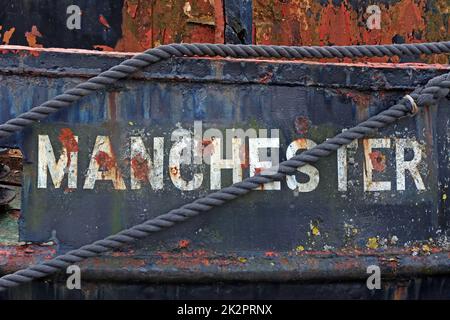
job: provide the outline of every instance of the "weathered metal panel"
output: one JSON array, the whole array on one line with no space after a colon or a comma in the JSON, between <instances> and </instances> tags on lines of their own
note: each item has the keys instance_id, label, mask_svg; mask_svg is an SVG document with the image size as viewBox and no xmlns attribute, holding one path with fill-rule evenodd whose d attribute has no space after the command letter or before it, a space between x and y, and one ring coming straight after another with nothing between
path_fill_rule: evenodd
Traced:
<instances>
[{"instance_id":1,"label":"weathered metal panel","mask_svg":"<svg viewBox=\"0 0 450 320\"><path fill-rule=\"evenodd\" d=\"M450 20L448 0L326 0L282 0L247 0L243 1L229 0L190 1L180 0L147 1L133 0L62 0L58 1L0 0L0 43L5 44L44 47L76 48L135 52L159 45L175 42L251 43L264 44L303 45L327 45L378 44L424 42L448 40ZM421 61L448 63L448 54L429 57L413 57L414 61ZM68 8L73 5L79 6L81 14ZM76 16L80 18L80 28L74 28ZM370 61L389 61L384 58L371 58Z\"/></svg>"},{"instance_id":2,"label":"weathered metal panel","mask_svg":"<svg viewBox=\"0 0 450 320\"><path fill-rule=\"evenodd\" d=\"M369 66L262 61L244 61L229 59L173 59L150 68L133 79L124 81L105 92L101 92L31 128L20 138L27 161L24 166L23 199L20 234L22 240L42 242L48 240L54 230L61 245L74 246L94 240L175 207L211 190L211 185L218 182L210 177L210 166L206 164L182 166L183 178L187 181L196 176L202 182L191 191L182 191L171 178L178 173L169 163L170 151L177 142L171 141L171 133L180 126L193 131L194 121L203 121L203 131L214 127L225 133L225 129L279 129L280 159L284 159L291 148L319 142L383 109L424 79L445 72L446 68L377 65ZM309 176L296 176L302 185L293 191L284 180L280 189L259 191L153 238L147 243L153 250L164 243L178 243L181 239L211 251L252 251L265 252L269 255L289 251L342 249L355 246L360 248L397 247L432 238L430 245L443 246L434 242L446 231L448 222L445 193L447 162L447 101L439 108L427 109L413 119L408 118L374 136L374 140L360 141L355 151L349 150L345 161L335 155L319 163L316 170L310 169ZM37 73L24 79L23 69L7 70L11 75L2 77L2 121L72 86L81 80L71 75L79 73L89 74L89 68L74 68L71 59L94 66L99 57L94 55L78 61L79 55L42 51L39 57L8 52L5 56L10 66L23 65ZM46 158L46 140L51 144L57 161L64 149L77 153L77 182L71 186L65 177L58 189L44 164L41 174L48 176L45 184L38 177L39 156ZM163 176L162 183L151 186L139 169L147 169L139 159L130 157L130 147L133 137L141 138L153 159L154 137L164 138L163 167L155 167ZM34 68L42 61L48 61L48 56L63 57L66 65L72 65L70 72L51 78L38 72L50 72ZM106 172L103 176L113 181L91 181L88 168L91 164ZM241 146L239 166L243 169L243 177L248 176L250 163L244 155L252 152ZM204 155L215 152L211 138L203 136L201 142ZM135 180L143 179L141 189L132 190L131 171L134 165ZM231 170L222 170L222 187L231 183ZM103 66L116 62L118 58L102 55ZM113 152L109 151L106 139L98 136L109 137ZM75 162L67 159L69 172ZM348 171L347 184L343 184L346 167ZM40 151L38 134L42 137Z\"/></svg>"},{"instance_id":3,"label":"weathered metal panel","mask_svg":"<svg viewBox=\"0 0 450 320\"><path fill-rule=\"evenodd\" d=\"M254 14L256 34L256 43L295 45L301 44L308 45L321 45L332 44L337 45L418 42L427 41L435 41L448 39L449 29L449 4L447 0L418 1L412 0L388 0L376 1L354 0L342 0L324 1L320 0L302 1L294 0L288 1L254 0Z\"/></svg>"},{"instance_id":4,"label":"weathered metal panel","mask_svg":"<svg viewBox=\"0 0 450 320\"><path fill-rule=\"evenodd\" d=\"M306 1L290 0L286 1L266 0L254 0L255 44L301 45L344 45L425 42L430 41L448 40L450 21L448 0L384 0L376 1L354 0L316 0ZM448 55L425 57L426 61L437 63L448 63ZM371 59L371 61L388 61L388 58L381 58ZM395 57L393 61L397 61Z\"/></svg>"},{"instance_id":5,"label":"weathered metal panel","mask_svg":"<svg viewBox=\"0 0 450 320\"><path fill-rule=\"evenodd\" d=\"M0 43L4 44L25 45L33 47L50 47L96 49L106 51L114 50L118 51L137 52L165 43L180 42L223 42L223 30L215 28L216 22L214 17L221 15L222 20L217 23L223 27L223 7L218 5L215 10L215 1L195 1L175 0L151 1L129 0L42 0L36 1L22 0L16 1L0 0L0 30L1 36ZM222 34L222 41L217 41L216 36L216 32ZM80 24L78 29L73 19L79 19ZM72 9L75 5L79 9Z\"/></svg>"},{"instance_id":6,"label":"weathered metal panel","mask_svg":"<svg viewBox=\"0 0 450 320\"><path fill-rule=\"evenodd\" d=\"M161 62L103 92L99 92L2 143L3 146L20 146L25 156L23 175L21 211L0 218L0 230L9 232L0 242L0 273L11 272L165 212L210 191L218 179L211 179L211 165L206 163L181 166L182 179L189 180L202 173L201 185L193 191L180 190L171 178L178 173L169 162L175 144L170 135L181 126L193 133L195 121L202 121L202 135L196 149L206 156L217 155L217 131L207 136L207 129L216 128L225 135L227 129L278 129L281 161L296 148L318 143L384 109L418 85L449 70L448 66L412 64L344 64L291 61L183 58ZM296 178L302 185L292 190L286 181L281 181L281 190L258 191L140 242L136 245L81 263L86 286L79 297L89 298L89 292L113 298L119 290L142 293L142 297L176 297L176 293L151 283L177 283L172 286L182 291L187 280L196 284L227 281L215 294L225 297L232 281L284 283L280 288L297 288L300 296L307 295L308 283L348 281L341 289L365 294L366 266L379 264L386 279L376 297L413 297L413 289L425 296L429 287L415 282L402 286L398 279L419 275L447 275L449 270L448 152L449 151L448 99L439 106L425 109L413 118L407 118L348 149L321 162ZM0 62L0 121L5 121L121 61L130 55L70 50L30 49L3 46ZM48 160L50 144L56 160L66 160L59 169L67 169L59 187L55 189L56 180L43 161ZM247 177L253 160L248 146L238 148L239 160L236 166ZM92 189L86 188L91 163L98 166L111 181L96 181ZM151 172L144 155L132 155L131 145L142 140L155 166ZM221 175L221 187L232 183L232 169L223 169ZM88 281L120 281L94 290ZM55 283L56 296L72 296ZM33 293L48 295L50 288L37 286ZM163 137L162 153L153 154L153 147L161 142ZM106 143L99 136L110 137L112 151ZM10 292L10 297L24 294L21 289ZM162 183L152 175L162 172ZM70 173L76 163L77 174ZM42 168L39 180L39 160Z\"/></svg>"},{"instance_id":7,"label":"weathered metal panel","mask_svg":"<svg viewBox=\"0 0 450 320\"><path fill-rule=\"evenodd\" d=\"M7 213L0 213L0 273L5 274L53 257L73 247L94 240L164 212L210 191L219 182L206 159L218 154L217 137L232 128L279 130L280 160L296 150L321 141L383 109L426 80L450 70L448 65L357 63L340 64L253 60L188 58L164 61L83 101L1 144L7 147L21 146L25 159L22 194ZM371 137L356 144L296 176L297 188L293 179L281 182L281 190L265 189L126 248L83 262L83 291L68 292L57 277L53 286L46 283L7 292L1 297L110 298L318 298L441 298L447 296L450 265L448 186L450 182L448 100ZM0 119L1 123L123 60L131 54L105 53L77 50L46 50L41 47L66 47L116 51L136 51L171 42L218 42L301 45L396 43L448 40L450 20L447 0L320 1L240 1L230 0L196 1L83 0L71 1L0 1L0 43L26 45L36 48L4 47L0 49ZM195 150L206 157L202 163L175 168L168 161L174 158L172 132L181 126L194 133L194 121L202 121L202 132L212 128L220 130L198 140ZM224 143L240 157L234 166L246 177L258 153L250 151L248 139L242 147L228 140ZM42 166L40 180L38 163L49 159L49 144L61 166L49 166L66 174L57 189L46 166ZM380 265L383 274L382 289L372 292L365 287L367 265ZM67 8L74 3L82 9L81 29L69 30ZM98 174L111 180L95 182L89 190L89 165L106 172ZM402 61L448 62L448 55L402 58ZM192 191L181 190L180 175L185 181L196 177L201 184ZM232 169L221 171L221 187L232 183ZM148 166L139 138L144 144L155 167ZM373 58L359 61L398 62L397 58ZM20 185L16 162L10 183ZM162 146L162 152L153 154L153 146Z\"/></svg>"}]
</instances>

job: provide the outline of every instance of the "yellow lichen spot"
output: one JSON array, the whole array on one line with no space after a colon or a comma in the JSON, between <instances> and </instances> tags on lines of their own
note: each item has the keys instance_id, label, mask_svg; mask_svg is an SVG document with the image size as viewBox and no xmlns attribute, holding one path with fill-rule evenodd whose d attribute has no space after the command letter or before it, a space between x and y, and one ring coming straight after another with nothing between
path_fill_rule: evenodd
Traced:
<instances>
[{"instance_id":1,"label":"yellow lichen spot","mask_svg":"<svg viewBox=\"0 0 450 320\"><path fill-rule=\"evenodd\" d=\"M300 245L296 247L296 251L299 252L301 252L305 250L304 246Z\"/></svg>"},{"instance_id":2,"label":"yellow lichen spot","mask_svg":"<svg viewBox=\"0 0 450 320\"><path fill-rule=\"evenodd\" d=\"M442 195L442 200L446 200L447 199L447 195L445 194Z\"/></svg>"},{"instance_id":3,"label":"yellow lichen spot","mask_svg":"<svg viewBox=\"0 0 450 320\"><path fill-rule=\"evenodd\" d=\"M367 243L366 246L371 249L377 249L379 244L378 243L378 239L376 237L373 237L369 238Z\"/></svg>"},{"instance_id":4,"label":"yellow lichen spot","mask_svg":"<svg viewBox=\"0 0 450 320\"><path fill-rule=\"evenodd\" d=\"M310 223L310 229L313 236L318 236L320 235L320 231L317 225L316 225L311 222Z\"/></svg>"},{"instance_id":5,"label":"yellow lichen spot","mask_svg":"<svg viewBox=\"0 0 450 320\"><path fill-rule=\"evenodd\" d=\"M311 230L313 235L316 236L320 235L320 231L317 226L314 226Z\"/></svg>"},{"instance_id":6,"label":"yellow lichen spot","mask_svg":"<svg viewBox=\"0 0 450 320\"><path fill-rule=\"evenodd\" d=\"M429 254L431 251L431 247L430 249L429 245L425 244L423 245L422 246L422 251L425 253Z\"/></svg>"},{"instance_id":7,"label":"yellow lichen spot","mask_svg":"<svg viewBox=\"0 0 450 320\"><path fill-rule=\"evenodd\" d=\"M247 261L247 259L243 257L239 257L238 260L238 261L242 263L246 263Z\"/></svg>"},{"instance_id":8,"label":"yellow lichen spot","mask_svg":"<svg viewBox=\"0 0 450 320\"><path fill-rule=\"evenodd\" d=\"M353 228L352 230L352 234L355 235L358 233L358 229L357 228Z\"/></svg>"}]
</instances>

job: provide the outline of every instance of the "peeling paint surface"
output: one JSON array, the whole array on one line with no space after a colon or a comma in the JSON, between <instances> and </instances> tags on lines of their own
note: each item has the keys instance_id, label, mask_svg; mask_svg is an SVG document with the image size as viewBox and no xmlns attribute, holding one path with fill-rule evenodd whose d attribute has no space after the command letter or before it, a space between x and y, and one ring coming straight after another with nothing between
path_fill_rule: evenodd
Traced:
<instances>
[{"instance_id":1,"label":"peeling paint surface","mask_svg":"<svg viewBox=\"0 0 450 320\"><path fill-rule=\"evenodd\" d=\"M420 0L378 1L355 1L349 0L329 1L309 0L278 1L272 0L254 0L255 44L300 45L346 45L369 44L411 43L449 40L450 22L448 0L434 0L430 1ZM366 22L370 15L366 11L369 5L375 5L379 7L381 24L380 29L369 29ZM426 62L443 63L448 63L448 54L423 58ZM362 59L366 61L389 61L390 58L380 58ZM394 57L393 62L398 61Z\"/></svg>"},{"instance_id":2,"label":"peeling paint surface","mask_svg":"<svg viewBox=\"0 0 450 320\"><path fill-rule=\"evenodd\" d=\"M75 31L66 29L66 8L73 3L69 0L52 1L48 0L41 0L39 6L28 6L26 0L15 1L13 6L9 0L1 0L2 11L0 17L3 34L2 43L7 44L52 47L94 49L105 51L138 52L163 44L204 42L211 43L245 43L289 45L346 45L369 44L413 43L449 40L450 17L448 0L377 0L373 1L359 0L291 0L287 1L267 0L246 0L240 3L232 0L198 1L172 0L155 1L133 0L96 0L94 7L89 0L81 0L77 2L82 12L81 29ZM402 62L420 61L436 63L449 63L449 55L404 58ZM379 12L380 28L371 29L366 25L371 16L368 6L377 6ZM383 62L399 62L398 58L377 57L358 59L362 61ZM270 73L262 77L261 82L270 81ZM23 15L35 17L31 20L18 18ZM50 17L47 12L56 13Z\"/></svg>"},{"instance_id":3,"label":"peeling paint surface","mask_svg":"<svg viewBox=\"0 0 450 320\"><path fill-rule=\"evenodd\" d=\"M313 63L305 62L194 58L165 61L119 84L106 92L91 96L47 121L43 121L8 142L11 146L20 145L25 155L22 210L18 216L18 239L10 238L11 243L0 248L0 270L11 270L32 261L43 259L158 215L209 192L214 184L226 187L235 179L264 171L264 149L279 149L279 158L283 160L320 142L380 111L424 80L449 71L447 66ZM440 271L448 267L448 210L447 206L449 159L448 100L439 107L424 110L413 119L408 118L366 139L356 141L333 156L302 171L270 188L266 186L244 198L145 240L137 246L86 262L86 267L98 276L108 267L115 269L119 279L122 263L139 279L199 278L209 275L215 279L238 279L247 270L250 279L268 279L268 275L285 275L291 279L308 274L317 280L334 269L340 277L357 277L356 271L373 258L395 275L396 270ZM100 59L106 68L123 59L125 54L4 47L0 64L0 104L8 107L0 115L0 121L27 110L48 95L55 95L95 73ZM203 135L198 142L171 134L180 129L194 137L195 121L202 121L204 132L216 128L215 134ZM238 128L247 133L268 129L270 134L261 141L248 136L240 141L235 136ZM195 152L217 160L215 172L207 162L195 163ZM40 154L54 156L54 160L38 167ZM272 74L270 81L261 83L261 75L266 75L269 67ZM58 245L45 246L55 231ZM219 133L226 137L227 128L232 134L231 139L218 139ZM275 141L270 129L276 129L280 136ZM220 179L211 177L218 170ZM173 69L180 70L176 78Z\"/></svg>"}]
</instances>

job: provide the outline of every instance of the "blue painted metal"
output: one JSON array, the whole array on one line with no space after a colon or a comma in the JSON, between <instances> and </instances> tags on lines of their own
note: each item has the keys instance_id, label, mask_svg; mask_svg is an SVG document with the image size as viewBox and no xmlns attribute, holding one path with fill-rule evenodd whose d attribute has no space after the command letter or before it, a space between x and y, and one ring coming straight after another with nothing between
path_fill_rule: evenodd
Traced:
<instances>
[{"instance_id":1,"label":"blue painted metal","mask_svg":"<svg viewBox=\"0 0 450 320\"><path fill-rule=\"evenodd\" d=\"M191 129L195 120L202 120L205 130L212 127L223 129L236 127L274 129L280 129L281 159L290 141L305 137L319 142L379 111L427 77L441 73L445 69L381 68L300 63L203 59L182 59L169 61L151 68L133 80L124 81L114 88L87 98L72 108L36 125L20 138L27 160L24 170L23 212L20 231L21 239L28 241L46 241L55 229L59 239L66 245L77 245L91 241L175 207L209 190L209 169L203 166L204 182L199 190L188 192L177 190L170 181L167 160L171 132L179 125ZM416 118L405 120L381 133L377 137L415 138L427 143L424 182L428 190L418 192L410 179L406 191L363 192L363 153L358 151L355 156L355 167L348 177L356 183L347 193L337 191L336 158L331 158L318 164L321 181L317 189L311 192L298 194L287 189L285 182L281 191L260 191L175 230L155 238L159 240L174 236L184 230L193 240L204 241L204 236L195 232L199 229L211 229L220 240L206 239L210 248L228 250L291 250L300 244L317 250L328 247L341 248L346 245L344 224L354 224L359 231L354 240L356 245L364 247L369 237L389 238L395 235L402 243L434 237L447 226L446 211L442 210L440 185L446 185L446 175L441 175L442 170L447 170L443 160L447 149L445 135L437 135L435 130L446 132L446 109L442 107L425 111ZM90 74L82 62L90 66L101 59L104 66L117 62L117 58L44 53L39 57L23 57L7 52L5 63L11 68L25 62L35 72L54 72L46 66L44 70L34 67L41 62L49 63L48 55L64 57L58 71L67 70L54 78L44 74L29 75L15 69L16 75L4 75L2 81L2 121L72 86L80 80L68 74ZM49 189L36 189L37 134L48 134L56 150L60 150L58 138L61 128L70 128L79 138L79 177L77 190L54 189L49 181ZM126 150L129 136L143 134L149 136L165 136L164 193L148 189L130 190ZM110 136L128 191L112 190L112 184L100 182L95 191L83 190L82 185L97 134ZM388 168L376 178L391 181L395 191L395 153L393 148L385 153ZM311 236L311 225L318 225L322 236ZM306 132L298 128L298 120L307 120ZM223 185L230 183L230 177L223 173ZM187 168L187 175L198 171ZM230 217L229 211L238 211Z\"/></svg>"},{"instance_id":2,"label":"blue painted metal","mask_svg":"<svg viewBox=\"0 0 450 320\"><path fill-rule=\"evenodd\" d=\"M246 44L252 44L253 16L253 4L251 0L224 0L225 26L225 43Z\"/></svg>"},{"instance_id":3,"label":"blue painted metal","mask_svg":"<svg viewBox=\"0 0 450 320\"><path fill-rule=\"evenodd\" d=\"M107 90L86 98L69 109L41 122L3 144L10 147L19 145L26 156L23 174L22 209L19 225L20 240L38 243L47 241L55 230L59 245L49 255L92 241L176 207L210 190L209 165L182 166L185 179L200 171L204 174L202 186L194 191L180 191L173 185L167 160L172 141L170 135L177 126L193 130L194 121L203 121L203 128L280 129L280 158L285 159L287 145L298 138L308 138L318 143L382 110L418 85L437 75L448 72L448 68L435 66L374 64L370 65L227 59L186 58L164 61ZM337 160L335 155L319 163L320 183L314 191L302 193L294 192L283 182L280 191L259 191L139 243L136 248L117 253L124 259L113 267L117 257L113 254L101 261L86 262L94 277L103 278L105 269L112 270L111 278L123 279L122 268L129 264L129 277L149 281L177 279L210 279L259 281L274 278L278 281L306 279L325 280L334 271L336 279L359 279L365 277L364 267L370 263L380 263L392 274L424 273L426 269L440 275L448 269L446 236L448 232L449 217L447 203L448 173L448 101L443 101L440 106L422 110L416 117L405 119L372 137L390 139L391 148L379 149L384 168L374 172L374 181L391 181L392 191L363 191L364 167L367 163L361 140L355 154L349 154L349 183L347 192L337 190ZM4 121L65 90L124 59L124 54L102 54L47 50L6 51L0 61L0 121ZM48 135L58 157L62 147L59 137L63 128L69 128L78 138L78 186L69 190L66 178L60 188L54 188L50 178L46 189L37 189L38 135ZM165 138L163 191L154 191L147 184L140 190L130 190L129 140L132 135L147 139L160 136ZM109 136L128 190L113 190L111 182L97 182L94 190L83 190L83 184L97 135ZM406 174L406 191L396 191L396 145L399 138L411 138L423 144L423 157L419 171L427 190L418 191L410 174ZM231 183L231 172L222 174L222 187ZM6 270L14 262L7 260L1 270ZM307 182L307 176L297 175L299 181ZM414 156L407 150L405 162Z\"/></svg>"},{"instance_id":4,"label":"blue painted metal","mask_svg":"<svg viewBox=\"0 0 450 320\"><path fill-rule=\"evenodd\" d=\"M2 44L19 45L30 45L25 35L32 32L33 26L38 30L37 43L45 47L73 48L94 49L94 46L99 45L114 47L122 36L122 23L123 19L122 10L124 6L124 0L75 0L62 0L58 1L42 0L33 2L25 1L14 1L0 0L0 24L2 28L2 34L13 29L11 36L6 42L3 36ZM70 29L66 27L68 18L73 15L73 11L67 9L72 5L77 5L82 12L82 16L80 29ZM98 20L101 14L107 22L108 28Z\"/></svg>"}]
</instances>

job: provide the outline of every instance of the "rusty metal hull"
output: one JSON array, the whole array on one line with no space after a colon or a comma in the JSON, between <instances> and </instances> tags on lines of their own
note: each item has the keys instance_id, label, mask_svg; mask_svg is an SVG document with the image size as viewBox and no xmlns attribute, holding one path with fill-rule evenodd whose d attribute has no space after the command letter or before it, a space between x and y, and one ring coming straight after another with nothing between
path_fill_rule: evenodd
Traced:
<instances>
[{"instance_id":1,"label":"rusty metal hull","mask_svg":"<svg viewBox=\"0 0 450 320\"><path fill-rule=\"evenodd\" d=\"M203 163L176 167L184 173L178 177L169 161L176 141L170 139L173 131L181 127L194 132L194 121L202 121L203 133L212 128L218 129L213 136L232 128L278 130L279 159L286 159L290 148L303 149L313 143L318 143L384 109L413 88L430 78L448 71L446 66L430 65L347 64L229 59L173 59L160 63L109 89L87 98L72 107L34 126L4 144L9 147L20 146L25 156L24 162L21 212L16 224L0 225L5 230L15 230L19 238L16 243L5 244L0 251L0 270L9 272L102 237L162 213L210 191L218 178L212 178L211 164ZM355 142L354 147L322 161L311 171L296 176L296 187L282 180L279 190L262 190L145 240L134 246L82 264L87 279L95 281L143 281L156 290L152 282L198 283L228 281L291 283L294 287L306 281L359 283L358 290L365 290L366 267L371 264L380 265L387 282L431 275L445 277L450 269L448 234L449 217L447 205L448 171L448 101L443 101L440 106L422 110L415 118L407 118L368 139ZM88 77L121 61L127 55L86 52L5 47L0 65L1 122L61 92ZM154 161L155 137L163 139L161 168L162 176L161 189L147 180L148 166L143 179L130 150L135 137L141 138ZM65 153L73 157L64 163L68 170L58 186L55 177L45 165L39 174L49 144L57 161ZM242 176L249 176L252 164L248 143L240 149ZM200 152L204 155L218 152L211 136L202 135ZM191 190L183 190L176 180L193 181L195 174L202 174L202 182ZM223 168L220 182L223 187L232 182L232 170ZM92 163L100 172L90 189L89 177ZM68 176L75 160L77 164L75 184ZM108 137L108 149L97 149L106 142L98 137ZM140 188L133 188L132 180L139 180ZM42 186L39 175L45 174L47 179ZM101 172L109 172L103 182ZM49 239L57 243L44 245ZM30 246L18 241L33 242Z\"/></svg>"},{"instance_id":2,"label":"rusty metal hull","mask_svg":"<svg viewBox=\"0 0 450 320\"><path fill-rule=\"evenodd\" d=\"M198 42L295 45L336 45L401 43L443 41L448 40L449 28L449 5L447 0L335 0L285 1L263 0L231 0L197 1L173 0L146 1L132 0L62 0L58 1L40 0L38 4L31 5L28 0L1 0L0 5L0 44L25 45L35 47L51 47L93 49L108 51L136 52L160 45L175 42ZM80 11L80 28L70 29L67 24L75 12L67 9L72 5L77 5ZM429 57L413 57L414 61L425 61L437 63L449 63L447 54ZM370 60L379 62L391 60L383 57Z\"/></svg>"}]
</instances>

